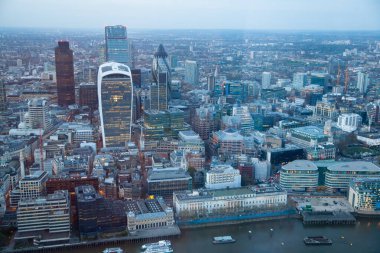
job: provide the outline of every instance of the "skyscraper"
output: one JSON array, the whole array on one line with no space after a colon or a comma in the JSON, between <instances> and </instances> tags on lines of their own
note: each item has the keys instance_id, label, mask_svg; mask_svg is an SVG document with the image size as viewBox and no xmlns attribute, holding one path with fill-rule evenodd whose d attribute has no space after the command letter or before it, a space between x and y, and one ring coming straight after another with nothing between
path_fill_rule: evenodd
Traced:
<instances>
[{"instance_id":1,"label":"skyscraper","mask_svg":"<svg viewBox=\"0 0 380 253\"><path fill-rule=\"evenodd\" d=\"M55 60L56 70L57 88L58 104L61 106L67 106L75 103L75 87L74 76L73 55L73 51L69 47L69 41L58 41L58 47L55 48Z\"/></svg>"},{"instance_id":2,"label":"skyscraper","mask_svg":"<svg viewBox=\"0 0 380 253\"><path fill-rule=\"evenodd\" d=\"M293 76L293 86L294 88L299 90L300 89L307 83L307 75L306 73L302 73L298 72L300 73L294 73Z\"/></svg>"},{"instance_id":3,"label":"skyscraper","mask_svg":"<svg viewBox=\"0 0 380 253\"><path fill-rule=\"evenodd\" d=\"M30 128L35 129L41 128L41 129L45 130L50 128L51 127L51 123L48 110L49 110L48 106L48 102L44 99L40 99L36 98L31 100L28 103L28 121Z\"/></svg>"},{"instance_id":4,"label":"skyscraper","mask_svg":"<svg viewBox=\"0 0 380 253\"><path fill-rule=\"evenodd\" d=\"M197 85L199 80L199 75L197 62L195 61L186 60L185 63L185 82L192 84Z\"/></svg>"},{"instance_id":5,"label":"skyscraper","mask_svg":"<svg viewBox=\"0 0 380 253\"><path fill-rule=\"evenodd\" d=\"M262 89L264 89L269 88L269 87L271 83L271 73L269 72L263 72L262 75Z\"/></svg>"},{"instance_id":6,"label":"skyscraper","mask_svg":"<svg viewBox=\"0 0 380 253\"><path fill-rule=\"evenodd\" d=\"M357 87L361 93L365 93L367 91L369 84L370 78L369 80L369 75L368 73L364 73L359 71L358 74L357 79Z\"/></svg>"},{"instance_id":7,"label":"skyscraper","mask_svg":"<svg viewBox=\"0 0 380 253\"><path fill-rule=\"evenodd\" d=\"M79 87L79 105L82 106L87 106L93 110L96 110L98 107L98 102L97 87L95 83L81 83Z\"/></svg>"},{"instance_id":8,"label":"skyscraper","mask_svg":"<svg viewBox=\"0 0 380 253\"><path fill-rule=\"evenodd\" d=\"M167 55L162 44L160 44L157 51L154 55L152 66L152 70L153 80L156 84L151 86L150 90L151 110L166 110L168 107L168 100L170 100L171 84L171 73L169 65L167 61Z\"/></svg>"},{"instance_id":9,"label":"skyscraper","mask_svg":"<svg viewBox=\"0 0 380 253\"><path fill-rule=\"evenodd\" d=\"M0 79L0 112L5 112L7 109L6 92L5 86L3 80Z\"/></svg>"},{"instance_id":10,"label":"skyscraper","mask_svg":"<svg viewBox=\"0 0 380 253\"><path fill-rule=\"evenodd\" d=\"M103 143L103 147L125 147L126 142L130 140L131 134L133 99L133 94L132 75L129 67L123 64L112 62L104 63L99 67L98 76L98 88L99 110L101 125Z\"/></svg>"},{"instance_id":11,"label":"skyscraper","mask_svg":"<svg viewBox=\"0 0 380 253\"><path fill-rule=\"evenodd\" d=\"M113 26L105 26L105 43L106 47L105 50L106 62L111 61L121 63L130 66L130 62L129 47L127 37L127 30L125 26L119 25Z\"/></svg>"}]
</instances>

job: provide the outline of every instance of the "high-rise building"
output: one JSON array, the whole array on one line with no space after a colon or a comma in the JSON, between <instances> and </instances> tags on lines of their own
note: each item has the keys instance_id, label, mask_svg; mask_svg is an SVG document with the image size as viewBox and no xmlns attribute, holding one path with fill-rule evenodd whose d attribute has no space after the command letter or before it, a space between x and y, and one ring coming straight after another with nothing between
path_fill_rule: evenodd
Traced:
<instances>
[{"instance_id":1,"label":"high-rise building","mask_svg":"<svg viewBox=\"0 0 380 253\"><path fill-rule=\"evenodd\" d=\"M348 132L352 132L356 130L361 125L362 121L362 119L360 115L354 113L350 113L348 114L344 113L344 114L339 115L337 125L340 128L344 131Z\"/></svg>"},{"instance_id":2,"label":"high-rise building","mask_svg":"<svg viewBox=\"0 0 380 253\"><path fill-rule=\"evenodd\" d=\"M168 100L170 100L171 88L171 71L169 65L167 61L167 54L162 44L160 44L157 51L154 55L152 66L152 73L153 79L155 86L153 85L150 90L150 99L151 103L150 110L166 110L168 107Z\"/></svg>"},{"instance_id":3,"label":"high-rise building","mask_svg":"<svg viewBox=\"0 0 380 253\"><path fill-rule=\"evenodd\" d=\"M7 109L6 92L5 86L3 80L0 79L0 112L5 112Z\"/></svg>"},{"instance_id":4,"label":"high-rise building","mask_svg":"<svg viewBox=\"0 0 380 253\"><path fill-rule=\"evenodd\" d=\"M307 74L305 73L294 73L293 76L293 87L298 90L299 90L304 87L305 84L307 84Z\"/></svg>"},{"instance_id":5,"label":"high-rise building","mask_svg":"<svg viewBox=\"0 0 380 253\"><path fill-rule=\"evenodd\" d=\"M58 41L58 47L55 48L55 60L56 70L57 88L58 104L61 106L67 106L75 103L75 85L74 76L73 55L73 51L69 47L69 41Z\"/></svg>"},{"instance_id":6,"label":"high-rise building","mask_svg":"<svg viewBox=\"0 0 380 253\"><path fill-rule=\"evenodd\" d=\"M45 130L49 129L51 127L51 123L48 110L49 110L48 104L47 100L35 98L35 99L30 100L28 103L28 116L27 121L29 125L30 128L35 129L40 129L38 128Z\"/></svg>"},{"instance_id":7,"label":"high-rise building","mask_svg":"<svg viewBox=\"0 0 380 253\"><path fill-rule=\"evenodd\" d=\"M127 37L127 27L120 25L113 26L105 26L105 43L106 47L105 51L106 61L111 61L121 63L130 66L130 62L129 47Z\"/></svg>"},{"instance_id":8,"label":"high-rise building","mask_svg":"<svg viewBox=\"0 0 380 253\"><path fill-rule=\"evenodd\" d=\"M79 87L79 102L80 106L87 106L93 110L97 110L98 106L98 102L97 87L95 83L81 83Z\"/></svg>"},{"instance_id":9,"label":"high-rise building","mask_svg":"<svg viewBox=\"0 0 380 253\"><path fill-rule=\"evenodd\" d=\"M212 93L214 91L215 85L215 76L213 74L209 74L211 75L208 75L207 80L208 87L208 91Z\"/></svg>"},{"instance_id":10,"label":"high-rise building","mask_svg":"<svg viewBox=\"0 0 380 253\"><path fill-rule=\"evenodd\" d=\"M199 80L199 74L198 65L196 61L185 60L185 82L192 84L197 85Z\"/></svg>"},{"instance_id":11,"label":"high-rise building","mask_svg":"<svg viewBox=\"0 0 380 253\"><path fill-rule=\"evenodd\" d=\"M367 90L369 85L370 79L369 80L369 75L368 73L358 72L357 81L357 87L361 93L365 93Z\"/></svg>"},{"instance_id":12,"label":"high-rise building","mask_svg":"<svg viewBox=\"0 0 380 253\"><path fill-rule=\"evenodd\" d=\"M269 72L263 72L262 75L262 89L265 89L269 87L271 83L271 73Z\"/></svg>"},{"instance_id":13,"label":"high-rise building","mask_svg":"<svg viewBox=\"0 0 380 253\"><path fill-rule=\"evenodd\" d=\"M129 67L123 64L112 62L111 62L100 65L98 73L98 88L99 110L101 124L103 147L124 147L131 137L132 112L133 104L133 93L132 76Z\"/></svg>"}]
</instances>

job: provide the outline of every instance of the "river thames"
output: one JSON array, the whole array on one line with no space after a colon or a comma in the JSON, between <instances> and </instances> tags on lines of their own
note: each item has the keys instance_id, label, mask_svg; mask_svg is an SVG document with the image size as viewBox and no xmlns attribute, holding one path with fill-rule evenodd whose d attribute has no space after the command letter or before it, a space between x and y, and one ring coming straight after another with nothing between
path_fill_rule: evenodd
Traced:
<instances>
[{"instance_id":1,"label":"river thames","mask_svg":"<svg viewBox=\"0 0 380 253\"><path fill-rule=\"evenodd\" d=\"M183 229L181 237L171 239L175 253L268 253L272 252L277 253L295 253L299 252L312 253L322 252L335 253L347 253L351 252L370 253L380 253L380 220L359 219L356 225L313 226L304 226L300 220L296 219L264 221L242 224L190 229ZM304 245L303 238L307 236L316 236L318 235L324 235L333 240L333 245L329 246L308 246ZM216 245L212 244L212 236L231 235L238 242L231 244L222 244ZM118 245L128 253L138 253L140 248L143 243L127 243ZM106 246L95 248L90 248L74 250L70 250L71 253L85 253L102 252ZM251 231L251 237L248 231Z\"/></svg>"}]
</instances>

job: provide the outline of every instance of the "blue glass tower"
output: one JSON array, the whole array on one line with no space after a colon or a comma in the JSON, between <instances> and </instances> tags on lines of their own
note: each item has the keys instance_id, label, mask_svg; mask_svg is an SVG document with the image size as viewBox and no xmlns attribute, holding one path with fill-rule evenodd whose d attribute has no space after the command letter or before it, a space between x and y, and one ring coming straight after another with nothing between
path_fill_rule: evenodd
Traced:
<instances>
[{"instance_id":1,"label":"blue glass tower","mask_svg":"<svg viewBox=\"0 0 380 253\"><path fill-rule=\"evenodd\" d=\"M109 62L111 61L124 64L130 67L129 47L127 37L127 30L125 26L119 25L114 26L106 26L105 29L106 54L106 61Z\"/></svg>"}]
</instances>

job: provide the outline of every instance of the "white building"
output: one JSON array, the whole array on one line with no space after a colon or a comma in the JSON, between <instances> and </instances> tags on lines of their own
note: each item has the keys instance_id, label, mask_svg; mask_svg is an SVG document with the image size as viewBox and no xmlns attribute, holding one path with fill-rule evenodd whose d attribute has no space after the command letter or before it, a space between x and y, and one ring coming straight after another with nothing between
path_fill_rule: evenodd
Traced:
<instances>
[{"instance_id":1,"label":"white building","mask_svg":"<svg viewBox=\"0 0 380 253\"><path fill-rule=\"evenodd\" d=\"M339 128L346 132L352 132L356 130L361 125L362 121L362 119L360 115L353 113L346 113L339 115L337 125Z\"/></svg>"},{"instance_id":2,"label":"white building","mask_svg":"<svg viewBox=\"0 0 380 253\"><path fill-rule=\"evenodd\" d=\"M269 88L269 87L271 83L271 73L269 72L263 72L262 75L262 89L264 89Z\"/></svg>"},{"instance_id":3,"label":"white building","mask_svg":"<svg viewBox=\"0 0 380 253\"><path fill-rule=\"evenodd\" d=\"M307 83L307 74L305 73L294 73L293 76L293 87L298 90L301 90Z\"/></svg>"},{"instance_id":4,"label":"white building","mask_svg":"<svg viewBox=\"0 0 380 253\"><path fill-rule=\"evenodd\" d=\"M15 240L35 238L41 243L47 243L67 241L70 239L70 203L68 191L57 191L45 197L41 197L36 199L32 199L20 200L17 211L17 226L18 230L15 237Z\"/></svg>"},{"instance_id":5,"label":"white building","mask_svg":"<svg viewBox=\"0 0 380 253\"><path fill-rule=\"evenodd\" d=\"M278 207L284 207L287 203L287 193L275 185L257 185L259 186L246 187L231 189L207 190L176 192L173 193L173 205L177 216L182 217L192 217L200 215L219 214L234 214L240 212L247 212L259 209L272 209Z\"/></svg>"},{"instance_id":6,"label":"white building","mask_svg":"<svg viewBox=\"0 0 380 253\"><path fill-rule=\"evenodd\" d=\"M213 167L206 173L206 178L205 187L208 189L215 189L236 188L241 187L241 178L240 171L236 169L229 165L217 165Z\"/></svg>"},{"instance_id":7,"label":"white building","mask_svg":"<svg viewBox=\"0 0 380 253\"><path fill-rule=\"evenodd\" d=\"M302 191L311 191L315 190L318 185L318 179L319 175L317 166L313 162L306 160L296 160L283 166L280 172L280 184L281 188L285 190Z\"/></svg>"},{"instance_id":8,"label":"white building","mask_svg":"<svg viewBox=\"0 0 380 253\"><path fill-rule=\"evenodd\" d=\"M46 130L50 128L51 128L51 123L49 115L49 108L47 100L43 99L38 99L37 98L30 100L28 103L28 116L26 120L28 125L31 129L41 129Z\"/></svg>"},{"instance_id":9,"label":"white building","mask_svg":"<svg viewBox=\"0 0 380 253\"><path fill-rule=\"evenodd\" d=\"M359 90L359 92L364 93L367 91L369 85L370 79L369 80L369 75L368 73L364 73L359 71L357 77L357 87Z\"/></svg>"},{"instance_id":10,"label":"white building","mask_svg":"<svg viewBox=\"0 0 380 253\"><path fill-rule=\"evenodd\" d=\"M199 81L199 74L198 65L196 61L185 60L185 82L192 84L197 85Z\"/></svg>"}]
</instances>

